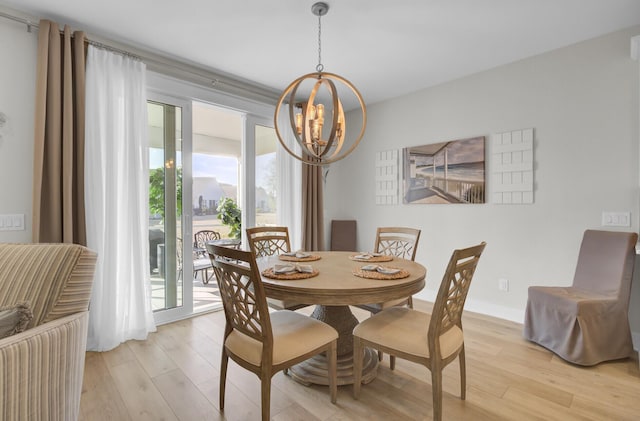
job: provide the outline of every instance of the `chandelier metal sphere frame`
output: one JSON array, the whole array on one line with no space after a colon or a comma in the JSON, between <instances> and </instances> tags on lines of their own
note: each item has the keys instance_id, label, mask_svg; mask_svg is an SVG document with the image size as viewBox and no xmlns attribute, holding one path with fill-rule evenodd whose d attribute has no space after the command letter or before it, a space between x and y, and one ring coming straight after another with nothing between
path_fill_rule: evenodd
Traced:
<instances>
[{"instance_id":1,"label":"chandelier metal sphere frame","mask_svg":"<svg viewBox=\"0 0 640 421\"><path fill-rule=\"evenodd\" d=\"M307 164L319 166L330 164L346 157L357 147L363 136L366 126L366 106L360 93L354 85L346 79L336 74L323 72L323 66L321 62L321 17L328 12L329 6L323 2L317 2L312 7L312 13L318 17L318 64L315 72L304 75L293 81L284 91L280 97L276 106L274 118L274 125L277 137L283 147L290 155ZM358 102L362 113L361 127L359 133L349 145L345 145L346 131L347 122L336 84L344 86L354 95ZM294 151L294 145L287 145L279 126L279 116L283 103L288 103L290 127L296 141L300 148L301 154ZM308 94L304 94L302 99L297 98L304 82L313 83L313 87ZM323 94L331 98L327 104L327 109L319 100ZM324 122L327 116L331 126L327 127Z\"/></svg>"}]
</instances>

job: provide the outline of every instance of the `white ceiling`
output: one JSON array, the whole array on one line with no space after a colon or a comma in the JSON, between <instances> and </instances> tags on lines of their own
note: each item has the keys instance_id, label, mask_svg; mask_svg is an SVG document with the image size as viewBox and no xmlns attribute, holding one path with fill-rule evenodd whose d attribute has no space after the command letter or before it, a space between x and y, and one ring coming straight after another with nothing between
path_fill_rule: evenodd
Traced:
<instances>
[{"instance_id":1,"label":"white ceiling","mask_svg":"<svg viewBox=\"0 0 640 421\"><path fill-rule=\"evenodd\" d=\"M640 24L640 0L341 0L328 0L330 11L322 20L322 57L325 71L339 74L357 85L367 104L374 103L634 25ZM0 0L0 4L39 18L45 17L101 37L128 44L255 82L279 92L298 76L315 71L318 57L317 38L317 19L310 11L315 0L133 0Z\"/></svg>"}]
</instances>

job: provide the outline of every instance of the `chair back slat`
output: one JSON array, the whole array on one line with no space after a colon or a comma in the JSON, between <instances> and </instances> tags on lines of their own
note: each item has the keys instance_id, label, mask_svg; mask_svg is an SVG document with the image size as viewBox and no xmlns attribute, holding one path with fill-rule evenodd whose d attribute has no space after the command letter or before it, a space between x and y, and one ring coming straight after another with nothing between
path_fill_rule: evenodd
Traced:
<instances>
[{"instance_id":1,"label":"chair back slat","mask_svg":"<svg viewBox=\"0 0 640 421\"><path fill-rule=\"evenodd\" d=\"M468 291L480 257L487 243L483 242L481 244L464 249L454 250L439 289L434 306L429 327L428 335L430 351L434 352L439 343L436 339L456 325L462 329L461 318Z\"/></svg>"},{"instance_id":2,"label":"chair back slat","mask_svg":"<svg viewBox=\"0 0 640 421\"><path fill-rule=\"evenodd\" d=\"M246 229L250 250L254 253L256 258L264 257L282 253L287 253L291 251L289 235L287 227L256 227Z\"/></svg>"},{"instance_id":3,"label":"chair back slat","mask_svg":"<svg viewBox=\"0 0 640 421\"><path fill-rule=\"evenodd\" d=\"M271 325L262 282L253 253L222 246L206 244L207 250L210 256L223 303L226 319L231 328L263 343L271 343L272 339Z\"/></svg>"},{"instance_id":4,"label":"chair back slat","mask_svg":"<svg viewBox=\"0 0 640 421\"><path fill-rule=\"evenodd\" d=\"M418 229L402 227L379 227L377 230L374 251L375 252L411 260L415 260L419 240L421 231Z\"/></svg>"},{"instance_id":5,"label":"chair back slat","mask_svg":"<svg viewBox=\"0 0 640 421\"><path fill-rule=\"evenodd\" d=\"M201 230L194 234L194 248L206 249L206 243L210 241L217 240L221 239L219 232L211 230Z\"/></svg>"}]
</instances>

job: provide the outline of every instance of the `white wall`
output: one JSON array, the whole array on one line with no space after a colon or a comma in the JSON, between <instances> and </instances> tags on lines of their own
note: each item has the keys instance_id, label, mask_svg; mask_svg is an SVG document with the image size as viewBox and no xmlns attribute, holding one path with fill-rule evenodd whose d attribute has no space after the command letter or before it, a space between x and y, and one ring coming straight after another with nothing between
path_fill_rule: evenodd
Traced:
<instances>
[{"instance_id":1,"label":"white wall","mask_svg":"<svg viewBox=\"0 0 640 421\"><path fill-rule=\"evenodd\" d=\"M522 322L529 285L567 285L571 283L583 230L601 227L601 211L631 211L633 225L626 230L638 232L639 204L638 63L630 59L630 38L640 32L640 26L531 58L368 107L368 127L363 141L352 155L330 167L325 193L325 220L328 228L332 219L358 219L358 247L365 251L373 246L376 226L410 226L423 229L416 260L427 266L427 286L417 297L432 300L453 249L485 241L488 245L478 267L467 303L467 309ZM374 162L375 152L476 136L487 136L487 160L490 155L490 136L495 133L531 127L535 128L535 203L531 205L414 205L376 206L374 200ZM640 331L640 284L636 282L631 314L634 331ZM510 280L510 290L502 293L497 289L499 277Z\"/></svg>"},{"instance_id":2,"label":"white wall","mask_svg":"<svg viewBox=\"0 0 640 421\"><path fill-rule=\"evenodd\" d=\"M366 250L372 247L376 225L413 225L424 230L416 259L428 267L427 288L417 297L432 300L452 249L487 240L488 244L471 289L466 308L518 321L522 320L528 285L568 285L572 278L580 240L584 229L599 228L602 210L631 211L632 230L637 232L640 214L638 128L638 63L629 59L629 38L640 33L640 26L498 68L393 100L369 106L368 125L364 140L352 156L332 165L328 175L325 198L325 214L327 230L331 219L357 218L359 249ZM455 139L519 129L535 128L535 203L531 205L415 205L375 206L374 201L374 152ZM27 32L24 25L0 18L0 110L10 118L0 143L0 214L25 213L26 230L13 232L0 231L0 242L29 242L31 238L31 205L35 79L37 35ZM640 282L636 276L630 311L632 329L640 336ZM510 292L498 292L498 278L510 279Z\"/></svg>"},{"instance_id":3,"label":"white wall","mask_svg":"<svg viewBox=\"0 0 640 421\"><path fill-rule=\"evenodd\" d=\"M25 25L4 19L0 19L0 111L8 117L8 126L1 130L0 149L0 214L25 214L25 231L0 231L0 242L31 242L33 148L34 131L33 127L34 113L35 83L37 42L37 33L27 33Z\"/></svg>"}]
</instances>

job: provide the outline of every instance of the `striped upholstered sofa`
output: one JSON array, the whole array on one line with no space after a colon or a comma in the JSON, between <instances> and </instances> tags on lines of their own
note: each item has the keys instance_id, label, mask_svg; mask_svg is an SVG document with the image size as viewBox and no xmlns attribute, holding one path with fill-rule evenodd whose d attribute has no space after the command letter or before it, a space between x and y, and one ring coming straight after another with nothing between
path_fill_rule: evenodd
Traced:
<instances>
[{"instance_id":1,"label":"striped upholstered sofa","mask_svg":"<svg viewBox=\"0 0 640 421\"><path fill-rule=\"evenodd\" d=\"M75 420L78 416L83 377L88 323L88 308L95 268L96 254L82 246L67 244L0 244L0 309L28 301L33 317L23 332L0 339L0 420Z\"/></svg>"}]
</instances>

